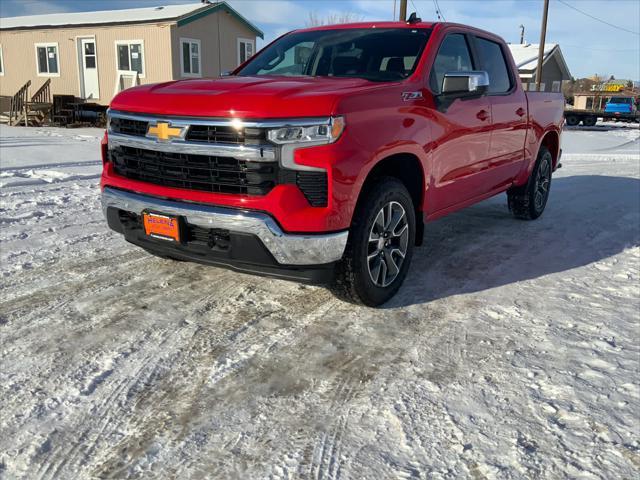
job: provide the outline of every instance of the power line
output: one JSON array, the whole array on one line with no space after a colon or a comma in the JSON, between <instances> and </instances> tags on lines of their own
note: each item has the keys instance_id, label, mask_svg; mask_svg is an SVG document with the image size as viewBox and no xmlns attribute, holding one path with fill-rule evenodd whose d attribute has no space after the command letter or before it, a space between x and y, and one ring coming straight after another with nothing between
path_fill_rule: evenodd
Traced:
<instances>
[{"instance_id":1,"label":"power line","mask_svg":"<svg viewBox=\"0 0 640 480\"><path fill-rule=\"evenodd\" d=\"M413 0L410 0L415 12L417 13L415 14L419 16L418 14L418 10Z\"/></svg>"},{"instance_id":2,"label":"power line","mask_svg":"<svg viewBox=\"0 0 640 480\"><path fill-rule=\"evenodd\" d=\"M434 0L434 1L436 8L436 13L437 13L439 18L442 17L442 20L446 22L446 19L443 13L441 8L440 8L438 0Z\"/></svg>"},{"instance_id":3,"label":"power line","mask_svg":"<svg viewBox=\"0 0 640 480\"><path fill-rule=\"evenodd\" d=\"M620 30L637 35L640 35L640 32L637 32L630 30L624 28L608 22L599 18L579 9L568 3L563 0L557 0L562 4L584 15L602 23L617 29Z\"/></svg>"}]
</instances>

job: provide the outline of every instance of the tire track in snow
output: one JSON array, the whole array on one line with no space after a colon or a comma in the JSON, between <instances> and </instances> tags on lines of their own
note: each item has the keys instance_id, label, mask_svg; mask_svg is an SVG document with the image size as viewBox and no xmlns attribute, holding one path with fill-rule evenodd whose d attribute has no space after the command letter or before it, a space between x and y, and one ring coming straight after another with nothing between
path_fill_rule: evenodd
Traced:
<instances>
[{"instance_id":1,"label":"tire track in snow","mask_svg":"<svg viewBox=\"0 0 640 480\"><path fill-rule=\"evenodd\" d=\"M99 439L103 436L108 427L112 430L117 428L120 423L115 416L122 417L113 411L113 401L127 391L127 395L139 385L144 385L146 389L148 384L152 384L152 380L159 375L158 371L165 368L165 363L160 361L166 354L167 350L171 351L171 345L167 344L168 339L174 344L184 336L184 330L181 329L161 338L162 343L149 350L145 350L149 345L139 346L140 351L152 353L141 359L131 355L127 355L129 361L140 365L137 371L132 372L128 371L123 373L125 375L97 409L93 409L93 413L96 418L105 418L97 435L93 434L94 426L87 427L80 437L81 441L69 443L73 446L65 451L53 450L50 455L51 458L60 458L60 463L52 462L40 478L58 478L67 466L73 467L84 461L95 449ZM145 291L137 288L132 288L127 298L123 299L124 306L128 305L130 300L136 298ZM86 444L89 439L91 441L87 451ZM217 294L224 293L224 290L220 289ZM183 323L184 327L189 327L188 323ZM78 451L81 445L84 452ZM149 370L145 375L144 370Z\"/></svg>"},{"instance_id":2,"label":"tire track in snow","mask_svg":"<svg viewBox=\"0 0 640 480\"><path fill-rule=\"evenodd\" d=\"M240 315L235 317L240 320L235 329L225 330L223 338L209 347L215 355L206 355L195 363L198 367L190 373L188 383L182 386L180 402L175 402L176 377L180 377L179 372L174 372L163 381L148 390L148 396L137 399L136 406L140 411L157 410L168 412L177 423L182 423L181 433L173 433L173 435L183 435L189 430L188 426L198 422L203 413L198 407L199 397L216 396L222 382L229 382L251 363L251 359L259 354L261 358L274 353L274 346L281 347L286 345L289 339L295 338L297 331L304 328L306 324L323 314L326 309L331 307L326 300L327 293L319 289L307 289L301 290L297 289L295 297L288 294L286 303L281 303L278 311L263 315L257 322L250 317ZM132 465L118 467L117 463L122 456L122 452L128 452L128 456L134 463L160 433L166 429L164 422L148 416L137 416L135 421L126 425L126 430L141 432L137 435L132 435L123 443L112 449L114 456L106 459L94 473L100 475L108 474L118 478L126 475ZM303 304L312 309L306 318L289 325L284 322L272 323L273 318L278 316L280 320L290 319L287 309L298 307ZM234 300L241 302L246 294L255 289L250 285L244 285ZM204 352L196 350L189 353L188 359ZM173 369L187 368L179 365ZM322 306L319 312L314 310ZM270 325L264 325L266 319Z\"/></svg>"}]
</instances>

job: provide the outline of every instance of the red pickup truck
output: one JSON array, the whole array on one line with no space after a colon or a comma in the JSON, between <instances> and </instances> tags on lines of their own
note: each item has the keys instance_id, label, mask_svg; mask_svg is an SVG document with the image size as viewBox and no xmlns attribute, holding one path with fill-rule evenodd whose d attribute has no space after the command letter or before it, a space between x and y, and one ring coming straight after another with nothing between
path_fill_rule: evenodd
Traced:
<instances>
[{"instance_id":1,"label":"red pickup truck","mask_svg":"<svg viewBox=\"0 0 640 480\"><path fill-rule=\"evenodd\" d=\"M131 88L117 95L109 106L107 131L103 142L102 207L110 227L131 242L159 256L223 266L242 271L329 285L341 296L372 307L386 301L396 293L406 276L415 246L422 243L424 223L506 191L510 210L517 218L534 219L540 216L547 202L552 173L559 165L564 102L561 94L524 92L506 43L495 35L465 25L416 21L349 24L299 30L281 36L225 78L191 79Z\"/></svg>"}]
</instances>

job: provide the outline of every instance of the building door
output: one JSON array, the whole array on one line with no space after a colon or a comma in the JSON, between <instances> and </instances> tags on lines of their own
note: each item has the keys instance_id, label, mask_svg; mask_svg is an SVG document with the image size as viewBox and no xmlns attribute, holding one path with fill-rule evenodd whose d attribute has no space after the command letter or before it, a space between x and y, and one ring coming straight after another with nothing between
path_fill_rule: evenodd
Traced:
<instances>
[{"instance_id":1,"label":"building door","mask_svg":"<svg viewBox=\"0 0 640 480\"><path fill-rule=\"evenodd\" d=\"M86 99L99 99L99 87L97 61L95 38L81 38L79 41L79 56L81 88L81 96Z\"/></svg>"}]
</instances>

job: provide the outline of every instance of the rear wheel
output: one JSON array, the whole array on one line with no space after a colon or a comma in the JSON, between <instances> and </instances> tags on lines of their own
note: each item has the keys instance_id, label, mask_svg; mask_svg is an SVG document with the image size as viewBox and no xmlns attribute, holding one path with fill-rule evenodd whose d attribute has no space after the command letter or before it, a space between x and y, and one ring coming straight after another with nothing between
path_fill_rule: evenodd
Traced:
<instances>
[{"instance_id":1,"label":"rear wheel","mask_svg":"<svg viewBox=\"0 0 640 480\"><path fill-rule=\"evenodd\" d=\"M570 115L566 116L566 124L569 126L576 126L579 124L580 120L580 119L578 116L574 115Z\"/></svg>"},{"instance_id":2,"label":"rear wheel","mask_svg":"<svg viewBox=\"0 0 640 480\"><path fill-rule=\"evenodd\" d=\"M507 193L509 209L516 218L531 220L538 218L543 212L546 206L550 192L553 160L552 155L546 147L541 146L536 163L528 181L526 185L509 189Z\"/></svg>"},{"instance_id":3,"label":"rear wheel","mask_svg":"<svg viewBox=\"0 0 640 480\"><path fill-rule=\"evenodd\" d=\"M379 180L365 195L359 203L355 213L345 253L336 270L336 278L332 289L338 296L349 301L370 306L377 306L389 300L398 290L407 274L415 243L416 226L414 205L405 186L395 178L386 177Z\"/></svg>"},{"instance_id":4,"label":"rear wheel","mask_svg":"<svg viewBox=\"0 0 640 480\"><path fill-rule=\"evenodd\" d=\"M597 117L591 116L587 117L586 116L583 120L583 125L589 127L595 126L597 122Z\"/></svg>"}]
</instances>

